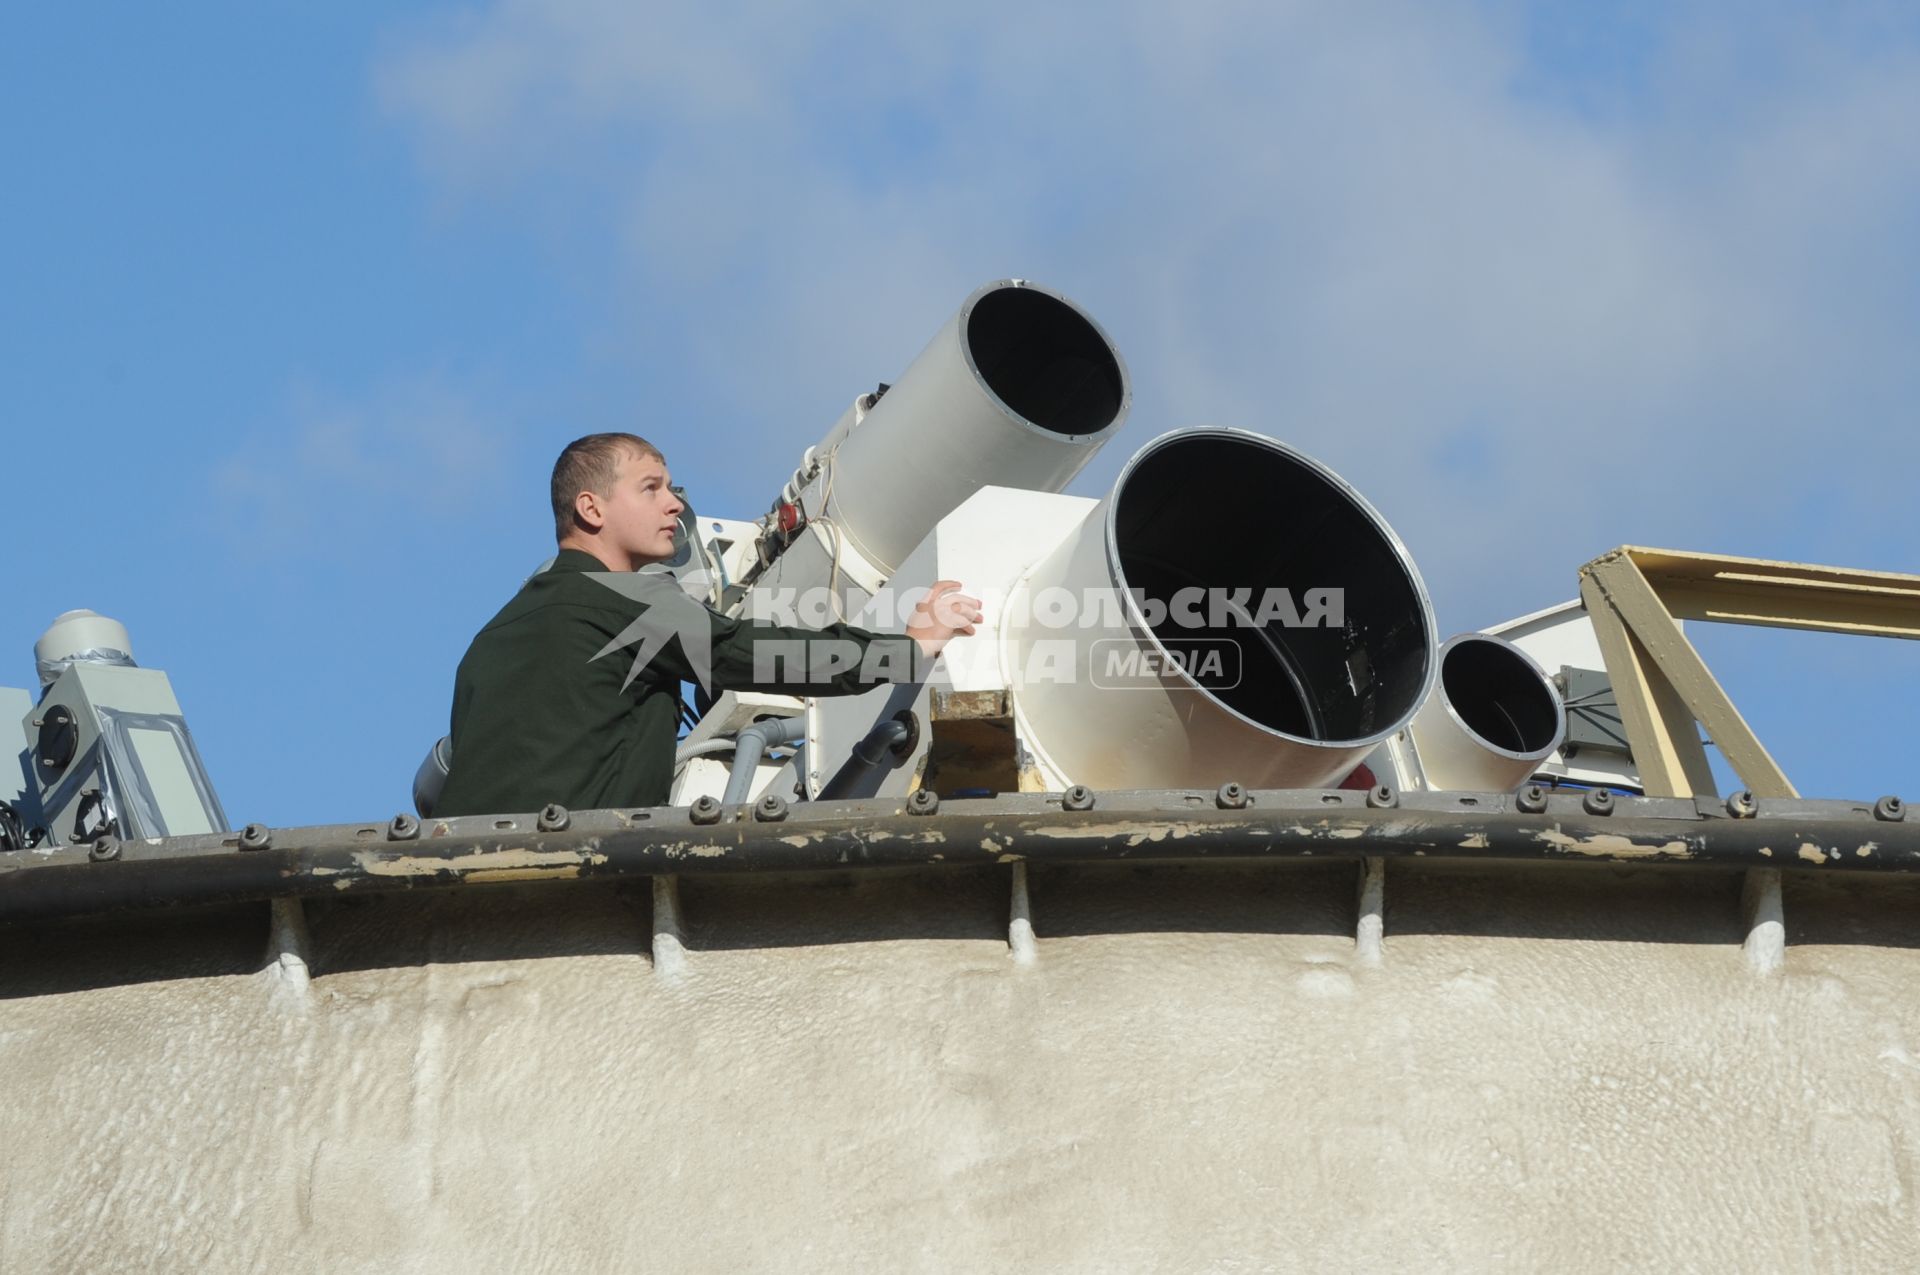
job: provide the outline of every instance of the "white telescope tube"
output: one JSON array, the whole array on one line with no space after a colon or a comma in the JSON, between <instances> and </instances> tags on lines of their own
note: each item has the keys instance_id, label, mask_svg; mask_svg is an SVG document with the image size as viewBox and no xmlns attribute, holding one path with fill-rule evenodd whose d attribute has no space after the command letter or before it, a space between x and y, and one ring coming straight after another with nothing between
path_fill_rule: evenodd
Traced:
<instances>
[{"instance_id":1,"label":"white telescope tube","mask_svg":"<svg viewBox=\"0 0 1920 1275\"><path fill-rule=\"evenodd\" d=\"M824 501L823 514L877 573L888 578L942 517L986 485L1050 492L1062 490L1124 421L1130 404L1130 383L1119 353L1094 321L1060 294L1021 280L1002 280L977 289L858 424L829 438L820 476L811 486Z\"/></svg>"},{"instance_id":2,"label":"white telescope tube","mask_svg":"<svg viewBox=\"0 0 1920 1275\"><path fill-rule=\"evenodd\" d=\"M1001 653L1023 739L1050 780L1102 788L1212 786L1230 780L1256 787L1315 787L1342 779L1380 741L1401 728L1428 696L1435 676L1434 625L1428 594L1404 545L1376 511L1333 471L1272 439L1235 429L1193 429L1162 436L1133 456L1108 496L1024 580L1024 595L1010 603Z\"/></svg>"},{"instance_id":3,"label":"white telescope tube","mask_svg":"<svg viewBox=\"0 0 1920 1275\"><path fill-rule=\"evenodd\" d=\"M1470 633L1451 638L1440 651L1440 677L1427 701L1412 720L1409 731L1423 779L1429 788L1439 790L1512 791L1525 784L1565 738L1565 713L1561 695L1539 665L1510 641L1490 635Z\"/></svg>"}]
</instances>

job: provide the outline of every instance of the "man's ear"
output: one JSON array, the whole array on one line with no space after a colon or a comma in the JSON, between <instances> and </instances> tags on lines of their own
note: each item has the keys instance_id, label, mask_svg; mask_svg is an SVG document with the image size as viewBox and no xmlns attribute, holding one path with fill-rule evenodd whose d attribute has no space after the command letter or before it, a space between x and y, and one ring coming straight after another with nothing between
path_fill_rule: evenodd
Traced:
<instances>
[{"instance_id":1,"label":"man's ear","mask_svg":"<svg viewBox=\"0 0 1920 1275\"><path fill-rule=\"evenodd\" d=\"M576 495L574 505L575 518L590 530L597 531L605 524L605 511L597 494L591 491L582 491Z\"/></svg>"}]
</instances>

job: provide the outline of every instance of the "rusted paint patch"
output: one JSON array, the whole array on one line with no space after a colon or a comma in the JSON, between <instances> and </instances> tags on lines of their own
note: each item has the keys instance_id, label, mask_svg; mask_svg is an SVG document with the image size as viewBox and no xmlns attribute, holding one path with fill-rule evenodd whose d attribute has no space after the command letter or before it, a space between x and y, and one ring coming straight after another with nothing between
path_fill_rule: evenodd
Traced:
<instances>
[{"instance_id":1,"label":"rusted paint patch","mask_svg":"<svg viewBox=\"0 0 1920 1275\"><path fill-rule=\"evenodd\" d=\"M1798 858L1820 865L1826 861L1826 856L1820 847L1811 843L1802 843L1798 851Z\"/></svg>"},{"instance_id":2,"label":"rusted paint patch","mask_svg":"<svg viewBox=\"0 0 1920 1275\"><path fill-rule=\"evenodd\" d=\"M1653 858L1662 857L1691 858L1694 854L1683 840L1672 840L1658 844L1644 844L1616 834L1599 834L1584 838L1577 838L1556 830L1543 830L1536 833L1534 838L1564 852L1602 858Z\"/></svg>"},{"instance_id":3,"label":"rusted paint patch","mask_svg":"<svg viewBox=\"0 0 1920 1275\"><path fill-rule=\"evenodd\" d=\"M1101 825L1084 825L1070 828L1046 826L1021 830L1022 837L1051 840L1077 840L1096 838L1112 841L1124 841L1130 845L1183 837L1191 833L1191 826L1182 824L1160 823L1144 828L1138 823L1112 823Z\"/></svg>"},{"instance_id":4,"label":"rusted paint patch","mask_svg":"<svg viewBox=\"0 0 1920 1275\"><path fill-rule=\"evenodd\" d=\"M1855 853L1857 857L1870 857L1878 847L1876 842L1869 842L1862 845L1856 849Z\"/></svg>"},{"instance_id":5,"label":"rusted paint patch","mask_svg":"<svg viewBox=\"0 0 1920 1275\"><path fill-rule=\"evenodd\" d=\"M730 851L730 847L709 842L681 843L666 849L666 857L675 858L695 857L700 858L712 858L725 857Z\"/></svg>"},{"instance_id":6,"label":"rusted paint patch","mask_svg":"<svg viewBox=\"0 0 1920 1275\"><path fill-rule=\"evenodd\" d=\"M559 878L578 878L580 869L577 865L571 867L528 869L486 869L470 871L463 876L464 882L477 884L540 880Z\"/></svg>"},{"instance_id":7,"label":"rusted paint patch","mask_svg":"<svg viewBox=\"0 0 1920 1275\"><path fill-rule=\"evenodd\" d=\"M606 863L606 855L589 851L539 851L516 848L498 851L478 851L462 856L446 859L418 856L384 858L373 852L357 852L354 857L366 874L375 876L413 877L452 872L466 879L480 879L478 874L517 870L529 873L531 877L559 875L576 875L583 866Z\"/></svg>"}]
</instances>

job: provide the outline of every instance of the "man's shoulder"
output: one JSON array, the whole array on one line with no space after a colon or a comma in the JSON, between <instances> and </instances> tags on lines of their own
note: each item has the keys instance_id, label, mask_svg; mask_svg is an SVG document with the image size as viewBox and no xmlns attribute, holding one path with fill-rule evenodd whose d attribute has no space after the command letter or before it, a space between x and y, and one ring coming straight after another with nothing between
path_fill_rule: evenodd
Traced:
<instances>
[{"instance_id":1,"label":"man's shoulder","mask_svg":"<svg viewBox=\"0 0 1920 1275\"><path fill-rule=\"evenodd\" d=\"M643 612L649 606L682 594L670 576L648 573L630 573L575 571L546 571L531 577L481 632L536 620L564 621L569 616L616 618L624 622Z\"/></svg>"}]
</instances>

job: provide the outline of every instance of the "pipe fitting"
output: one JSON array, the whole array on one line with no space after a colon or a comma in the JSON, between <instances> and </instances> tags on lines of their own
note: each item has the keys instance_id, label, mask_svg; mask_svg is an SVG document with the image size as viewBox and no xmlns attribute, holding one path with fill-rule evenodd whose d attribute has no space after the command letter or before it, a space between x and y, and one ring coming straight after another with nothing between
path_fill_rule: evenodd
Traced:
<instances>
[{"instance_id":1,"label":"pipe fitting","mask_svg":"<svg viewBox=\"0 0 1920 1275\"><path fill-rule=\"evenodd\" d=\"M724 806L744 804L751 795L753 779L767 748L796 742L804 736L806 728L805 716L798 715L784 718L771 718L752 723L738 732L733 763L721 802Z\"/></svg>"}]
</instances>

